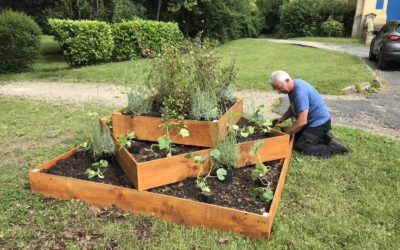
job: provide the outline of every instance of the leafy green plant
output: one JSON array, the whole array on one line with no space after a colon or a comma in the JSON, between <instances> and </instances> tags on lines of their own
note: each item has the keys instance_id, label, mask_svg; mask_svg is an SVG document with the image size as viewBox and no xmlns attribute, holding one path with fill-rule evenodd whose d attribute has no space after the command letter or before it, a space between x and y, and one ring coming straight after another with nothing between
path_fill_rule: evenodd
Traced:
<instances>
[{"instance_id":1,"label":"leafy green plant","mask_svg":"<svg viewBox=\"0 0 400 250\"><path fill-rule=\"evenodd\" d=\"M253 114L248 117L248 119L256 125L256 127L266 133L269 132L270 132L272 125L272 120L268 119L264 117L265 109L264 105L262 105L257 108L257 109Z\"/></svg>"},{"instance_id":2,"label":"leafy green plant","mask_svg":"<svg viewBox=\"0 0 400 250\"><path fill-rule=\"evenodd\" d=\"M232 168L236 168L239 162L240 158L240 153L235 135L235 134L231 133L223 140L219 141L217 146L215 150L211 151L212 163L215 170L217 174L218 179L224 180L228 170L229 172Z\"/></svg>"},{"instance_id":3,"label":"leafy green plant","mask_svg":"<svg viewBox=\"0 0 400 250\"><path fill-rule=\"evenodd\" d=\"M166 135L161 136L158 140L158 144L155 144L151 145L151 149L155 148L153 147L157 147L161 150L165 150L167 153L167 157L171 157L172 155L173 150L174 150L172 141L170 137L170 135L171 131L180 127L179 133L178 134L184 138L189 136L189 131L187 128L187 124L186 126L183 122L183 117L180 117L180 119L176 121L172 121L165 116L163 116L163 121L160 125L160 127L166 131Z\"/></svg>"},{"instance_id":4,"label":"leafy green plant","mask_svg":"<svg viewBox=\"0 0 400 250\"><path fill-rule=\"evenodd\" d=\"M258 142L256 143L255 143L253 148L249 152L251 156L256 157L258 158L258 162L257 162L255 167L256 169L252 171L251 175L251 179L256 182L257 178L263 186L268 186L269 184L267 178L266 180L266 176L268 172L271 167L269 166L267 166L262 162L261 157L259 153L259 151L263 145L263 142Z\"/></svg>"},{"instance_id":5,"label":"leafy green plant","mask_svg":"<svg viewBox=\"0 0 400 250\"><path fill-rule=\"evenodd\" d=\"M190 117L196 120L204 120L209 121L214 120L218 120L221 116L220 110L219 110L217 97L214 92L210 91L212 90L207 91L203 91L197 90L192 96L191 104Z\"/></svg>"},{"instance_id":6,"label":"leafy green plant","mask_svg":"<svg viewBox=\"0 0 400 250\"><path fill-rule=\"evenodd\" d=\"M51 32L59 43L63 51L64 56L67 62L71 66L75 66L86 65L101 62L111 58L114 46L114 42L112 36L111 26L105 22L84 20L78 21L55 19L49 19L49 24Z\"/></svg>"},{"instance_id":7,"label":"leafy green plant","mask_svg":"<svg viewBox=\"0 0 400 250\"><path fill-rule=\"evenodd\" d=\"M116 151L116 147L113 139L109 131L105 129L102 128L93 130L90 141L93 157L96 161L98 159L115 155Z\"/></svg>"},{"instance_id":8,"label":"leafy green plant","mask_svg":"<svg viewBox=\"0 0 400 250\"><path fill-rule=\"evenodd\" d=\"M203 192L209 193L211 190L207 183L207 178L211 176L210 175L212 170L211 166L210 169L206 176L202 177L201 176L201 175L204 171L204 166L207 160L207 157L197 155L195 156L194 157L195 163L197 163L198 164L200 168L197 176L196 183L196 187L200 189L202 193Z\"/></svg>"},{"instance_id":9,"label":"leafy green plant","mask_svg":"<svg viewBox=\"0 0 400 250\"><path fill-rule=\"evenodd\" d=\"M152 109L153 101L151 94L151 93L148 89L148 88L141 86L133 86L129 91L127 97L128 97L127 114L137 116L144 115L150 113Z\"/></svg>"},{"instance_id":10,"label":"leafy green plant","mask_svg":"<svg viewBox=\"0 0 400 250\"><path fill-rule=\"evenodd\" d=\"M253 187L249 189L249 194L254 197L257 198L258 198L263 202L267 203L271 201L273 198L274 194L271 188L269 186L267 187L257 187L255 188Z\"/></svg>"},{"instance_id":11,"label":"leafy green plant","mask_svg":"<svg viewBox=\"0 0 400 250\"><path fill-rule=\"evenodd\" d=\"M101 161L92 164L92 166L96 168L95 170L91 169L90 168L86 170L86 172L88 176L89 179L91 179L97 176L98 177L102 179L104 178L104 173L109 166L110 166L108 162L109 161L103 160L99 160Z\"/></svg>"},{"instance_id":12,"label":"leafy green plant","mask_svg":"<svg viewBox=\"0 0 400 250\"><path fill-rule=\"evenodd\" d=\"M340 22L333 19L331 18L333 17L329 17L328 20L323 23L322 24L321 26L323 33L329 37L339 37L343 35L344 30L343 23Z\"/></svg>"},{"instance_id":13,"label":"leafy green plant","mask_svg":"<svg viewBox=\"0 0 400 250\"><path fill-rule=\"evenodd\" d=\"M119 141L121 146L120 147L121 150L123 147L130 148L134 142L134 139L136 139L136 135L135 132L131 131L127 133L127 136L122 135L121 137L120 135Z\"/></svg>"},{"instance_id":14,"label":"leafy green plant","mask_svg":"<svg viewBox=\"0 0 400 250\"><path fill-rule=\"evenodd\" d=\"M29 68L38 58L40 54L40 36L42 31L32 18L22 13L10 11L5 11L0 14L0 73L15 72L23 71Z\"/></svg>"}]
</instances>

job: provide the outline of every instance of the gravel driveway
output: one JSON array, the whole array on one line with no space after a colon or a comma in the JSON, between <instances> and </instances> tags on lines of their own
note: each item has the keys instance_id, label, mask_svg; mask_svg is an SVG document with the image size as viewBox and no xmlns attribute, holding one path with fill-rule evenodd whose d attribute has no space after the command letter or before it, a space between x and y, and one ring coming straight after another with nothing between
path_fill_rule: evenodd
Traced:
<instances>
[{"instance_id":1,"label":"gravel driveway","mask_svg":"<svg viewBox=\"0 0 400 250\"><path fill-rule=\"evenodd\" d=\"M389 83L387 87L379 93L368 97L361 95L355 95L337 96L323 95L332 115L332 121L334 125L340 125L364 130L400 139L400 70L392 70L383 72L377 71L377 74ZM50 101L76 103L87 103L111 106L117 108L125 106L126 102L126 91L125 87L108 84L86 84L64 83L30 82L4 82L0 84L0 96L19 96L34 99ZM287 98L274 92L262 91L251 92L249 91L238 91L237 95L244 98L247 111L262 104L266 105L268 116L273 118L279 115L271 111L282 101L282 104L279 110L284 110L287 103ZM271 42L284 43L330 50L358 56L374 70L376 70L376 63L368 61L368 48L336 45L320 43L286 40L264 39Z\"/></svg>"}]
</instances>

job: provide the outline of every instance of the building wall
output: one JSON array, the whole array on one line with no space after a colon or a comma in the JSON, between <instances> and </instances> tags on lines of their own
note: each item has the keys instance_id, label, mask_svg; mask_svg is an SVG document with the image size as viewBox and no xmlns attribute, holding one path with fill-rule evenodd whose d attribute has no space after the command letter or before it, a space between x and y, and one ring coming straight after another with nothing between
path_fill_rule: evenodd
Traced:
<instances>
[{"instance_id":1,"label":"building wall","mask_svg":"<svg viewBox=\"0 0 400 250\"><path fill-rule=\"evenodd\" d=\"M374 13L376 16L374 20L374 24L375 30L379 29L386 23L387 17L387 12L388 0L384 0L383 9L376 9L378 0L357 0L357 4L352 33L352 37L361 38L364 36L364 31L366 15L371 14L369 13Z\"/></svg>"}]
</instances>

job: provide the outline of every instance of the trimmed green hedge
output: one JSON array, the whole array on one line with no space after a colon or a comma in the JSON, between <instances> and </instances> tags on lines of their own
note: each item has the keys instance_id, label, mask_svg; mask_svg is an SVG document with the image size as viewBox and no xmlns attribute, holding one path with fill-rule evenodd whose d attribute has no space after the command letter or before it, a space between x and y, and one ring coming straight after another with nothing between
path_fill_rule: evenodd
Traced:
<instances>
[{"instance_id":1,"label":"trimmed green hedge","mask_svg":"<svg viewBox=\"0 0 400 250\"><path fill-rule=\"evenodd\" d=\"M177 45L181 41L183 36L176 23L141 20L135 20L120 23L113 26L113 34L115 47L114 52L114 57L118 60L127 60L135 58L139 56L150 57L154 57L163 53L163 46L167 43L173 45Z\"/></svg>"},{"instance_id":2,"label":"trimmed green hedge","mask_svg":"<svg viewBox=\"0 0 400 250\"><path fill-rule=\"evenodd\" d=\"M172 45L176 45L180 42L182 38L182 34L177 24L176 23L164 22L141 20L135 20L133 28L136 35L137 40L141 53L145 57L154 57L158 55L163 53L163 48L164 44L168 43Z\"/></svg>"},{"instance_id":3,"label":"trimmed green hedge","mask_svg":"<svg viewBox=\"0 0 400 250\"><path fill-rule=\"evenodd\" d=\"M28 69L40 55L40 37L41 31L40 27L36 24L32 18L22 13L10 11L5 11L0 14L0 73L15 72L19 72Z\"/></svg>"},{"instance_id":4,"label":"trimmed green hedge","mask_svg":"<svg viewBox=\"0 0 400 250\"><path fill-rule=\"evenodd\" d=\"M114 44L112 35L111 26L105 22L95 21L78 21L54 19L49 19L49 25L53 34L63 50L64 55L69 65L74 66L86 65L105 61L111 58L114 47Z\"/></svg>"}]
</instances>

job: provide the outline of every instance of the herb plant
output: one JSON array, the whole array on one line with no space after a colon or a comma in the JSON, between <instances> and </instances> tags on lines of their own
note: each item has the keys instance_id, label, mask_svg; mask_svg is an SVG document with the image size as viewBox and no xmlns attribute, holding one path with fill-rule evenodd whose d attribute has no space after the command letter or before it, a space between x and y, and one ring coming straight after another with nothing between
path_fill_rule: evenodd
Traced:
<instances>
[{"instance_id":1,"label":"herb plant","mask_svg":"<svg viewBox=\"0 0 400 250\"><path fill-rule=\"evenodd\" d=\"M254 123L256 127L266 133L266 132L270 132L272 125L272 120L265 118L263 114L264 114L265 110L264 105L262 105L257 108L257 109L251 116L250 114L249 120Z\"/></svg>"},{"instance_id":2,"label":"herb plant","mask_svg":"<svg viewBox=\"0 0 400 250\"><path fill-rule=\"evenodd\" d=\"M148 89L148 88L141 86L136 86L129 90L127 97L128 97L127 114L132 115L138 116L147 114L151 112L153 104L153 100L151 94L151 93Z\"/></svg>"},{"instance_id":3,"label":"herb plant","mask_svg":"<svg viewBox=\"0 0 400 250\"><path fill-rule=\"evenodd\" d=\"M212 150L211 154L213 166L217 174L218 179L224 180L227 173L233 167L237 167L240 159L240 154L236 138L234 133L229 133L227 137L223 140L219 141L217 146L217 150Z\"/></svg>"},{"instance_id":4,"label":"herb plant","mask_svg":"<svg viewBox=\"0 0 400 250\"><path fill-rule=\"evenodd\" d=\"M96 160L107 157L115 155L116 151L116 147L113 139L109 131L105 129L101 128L93 130L91 138L91 146L93 157Z\"/></svg>"},{"instance_id":5,"label":"herb plant","mask_svg":"<svg viewBox=\"0 0 400 250\"><path fill-rule=\"evenodd\" d=\"M211 190L207 183L207 178L210 177L211 172L212 168L210 168L210 169L206 176L202 177L201 176L204 170L204 166L207 159L207 157L197 155L194 157L195 163L197 163L199 165L200 169L197 176L196 183L196 187L200 189L202 193L203 192L209 193Z\"/></svg>"}]
</instances>

